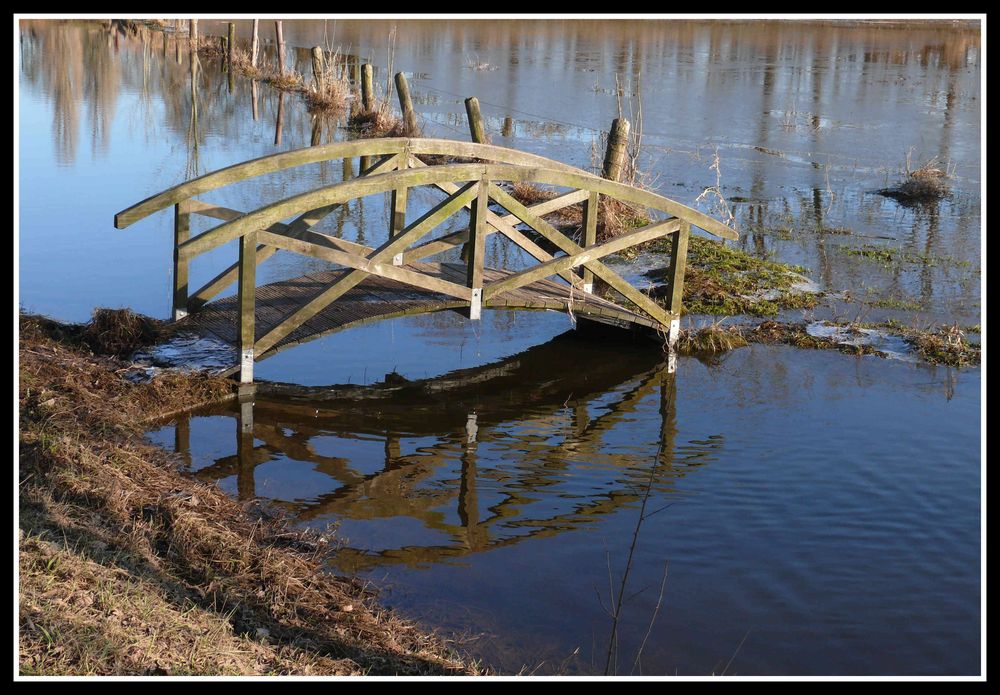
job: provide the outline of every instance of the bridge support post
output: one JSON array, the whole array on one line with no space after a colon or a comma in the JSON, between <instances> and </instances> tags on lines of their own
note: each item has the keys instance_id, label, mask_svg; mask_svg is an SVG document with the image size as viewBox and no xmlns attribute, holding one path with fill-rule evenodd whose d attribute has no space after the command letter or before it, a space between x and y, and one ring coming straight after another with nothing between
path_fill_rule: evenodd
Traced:
<instances>
[{"instance_id":1,"label":"bridge support post","mask_svg":"<svg viewBox=\"0 0 1000 695\"><path fill-rule=\"evenodd\" d=\"M178 320L187 316L189 259L180 257L179 245L188 240L190 236L190 208L189 201L185 200L175 204L173 263L173 297L172 306L173 320Z\"/></svg>"},{"instance_id":2,"label":"bridge support post","mask_svg":"<svg viewBox=\"0 0 1000 695\"><path fill-rule=\"evenodd\" d=\"M238 295L240 324L239 328L240 338L240 382L245 384L253 381L255 329L255 283L257 234L252 232L240 237Z\"/></svg>"},{"instance_id":3,"label":"bridge support post","mask_svg":"<svg viewBox=\"0 0 1000 695\"><path fill-rule=\"evenodd\" d=\"M599 193L595 192L591 192L587 201L584 202L584 241L583 246L587 248L595 245L599 204ZM593 272L585 266L583 274L583 291L589 294L593 292Z\"/></svg>"},{"instance_id":4,"label":"bridge support post","mask_svg":"<svg viewBox=\"0 0 1000 695\"><path fill-rule=\"evenodd\" d=\"M472 202L471 207L468 248L467 285L472 291L469 319L474 320L479 320L481 316L484 260L485 253L486 219L488 211L489 191L489 181L484 178L479 181L478 195Z\"/></svg>"},{"instance_id":5,"label":"bridge support post","mask_svg":"<svg viewBox=\"0 0 1000 695\"><path fill-rule=\"evenodd\" d=\"M668 311L675 317L680 317L682 302L684 278L686 267L686 260L691 224L686 221L681 221L680 227L677 232L670 233L670 244L671 256L667 274L670 289ZM674 333L671 321L671 333Z\"/></svg>"}]
</instances>

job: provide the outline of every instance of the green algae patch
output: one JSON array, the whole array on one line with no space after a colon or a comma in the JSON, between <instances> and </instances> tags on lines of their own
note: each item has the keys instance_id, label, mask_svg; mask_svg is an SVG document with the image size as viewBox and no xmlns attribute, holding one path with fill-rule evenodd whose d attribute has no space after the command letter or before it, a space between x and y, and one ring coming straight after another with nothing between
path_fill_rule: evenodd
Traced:
<instances>
[{"instance_id":1,"label":"green algae patch","mask_svg":"<svg viewBox=\"0 0 1000 695\"><path fill-rule=\"evenodd\" d=\"M809 309L818 305L820 296L811 287L811 282L804 276L805 268L758 258L742 250L713 240L692 236L689 240L688 254L684 280L683 313L728 316L746 315L762 317L775 316L783 309ZM656 281L667 281L667 268L647 272L646 276ZM649 244L648 251L665 253L670 251L664 240ZM661 302L665 300L666 286L661 286L652 292Z\"/></svg>"}]
</instances>

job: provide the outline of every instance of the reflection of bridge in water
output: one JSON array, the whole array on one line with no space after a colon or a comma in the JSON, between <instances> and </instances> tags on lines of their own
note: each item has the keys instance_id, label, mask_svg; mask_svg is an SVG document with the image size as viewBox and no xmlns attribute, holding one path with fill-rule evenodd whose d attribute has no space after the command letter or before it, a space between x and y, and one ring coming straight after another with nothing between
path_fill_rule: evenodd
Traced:
<instances>
[{"instance_id":1,"label":"reflection of bridge in water","mask_svg":"<svg viewBox=\"0 0 1000 695\"><path fill-rule=\"evenodd\" d=\"M673 480L708 462L722 441L693 442L678 450L675 441L675 376L667 370L662 351L635 344L597 345L565 335L498 363L419 382L411 382L388 395L324 401L320 394L279 399L258 395L256 403L244 402L237 412L221 407L204 414L235 416L237 451L197 470L195 475L206 482L235 477L240 500L256 497L260 465L284 459L307 462L336 485L310 499L306 490L296 493L298 500L272 499L272 503L303 523L333 517L350 521L411 517L435 538L434 542L371 551L347 548L339 552L337 562L344 571L388 563L421 564L515 544L528 538L550 537L588 523L639 500L654 464L654 493L675 494ZM342 440L381 441L385 448L380 470L370 472L372 462L319 453L316 444L329 436ZM190 459L190 415L176 423L176 449ZM658 433L643 435L643 443L621 429L659 419ZM423 439L412 453L402 454L402 443L413 438Z\"/></svg>"}]
</instances>

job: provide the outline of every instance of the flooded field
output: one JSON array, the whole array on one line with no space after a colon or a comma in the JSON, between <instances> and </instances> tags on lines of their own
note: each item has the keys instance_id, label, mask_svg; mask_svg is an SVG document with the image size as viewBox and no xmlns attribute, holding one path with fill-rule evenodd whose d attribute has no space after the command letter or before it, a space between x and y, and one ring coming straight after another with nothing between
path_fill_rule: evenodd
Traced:
<instances>
[{"instance_id":1,"label":"flooded field","mask_svg":"<svg viewBox=\"0 0 1000 695\"><path fill-rule=\"evenodd\" d=\"M757 345L707 362L682 357L671 374L660 347L610 338L581 339L566 313L487 311L478 323L451 312L389 320L321 338L259 363L256 378L307 385L371 385L393 372L414 384L394 395L350 400L264 395L250 407L214 408L165 423L148 433L200 479L215 482L241 499L262 499L311 529L333 528L343 547L329 569L371 579L388 605L459 640L461 648L501 671L546 674L978 674L981 666L981 371L929 366L898 350L893 359ZM601 165L602 138L619 109L643 132L638 165L646 185L668 197L735 223L740 247L757 256L800 265L825 295L820 307L784 317L977 326L981 323L981 47L977 27L945 22L903 26L761 22L430 20L297 20L284 23L292 67L309 75L309 48L318 45L372 62L381 90L394 70L406 71L424 135L469 140L463 99L478 96L492 142L593 170ZM193 71L185 34L89 23L21 20L19 88L18 288L22 309L82 322L99 306L121 306L166 319L171 307L172 216L163 212L121 232L113 228L113 213L169 186L234 163L284 150L350 139L346 113L310 114L302 97L223 73L220 59L201 58ZM353 168L321 164L265 176L220 194L212 202L242 210L355 175ZM351 241L375 245L385 240L390 196L378 195L344 206L319 227ZM947 172L948 196L909 205L878 193L926 163ZM325 262L279 253L259 269L259 284L328 268ZM198 258L190 283L199 286L236 258L235 243ZM513 270L528 260L491 237L488 264ZM635 280L664 261L649 253L614 267ZM213 346L186 343L169 359L212 363ZM203 35L224 35L225 22L201 20ZM273 39L273 22L261 22L262 36ZM236 23L241 41L250 35L246 20Z\"/></svg>"}]
</instances>

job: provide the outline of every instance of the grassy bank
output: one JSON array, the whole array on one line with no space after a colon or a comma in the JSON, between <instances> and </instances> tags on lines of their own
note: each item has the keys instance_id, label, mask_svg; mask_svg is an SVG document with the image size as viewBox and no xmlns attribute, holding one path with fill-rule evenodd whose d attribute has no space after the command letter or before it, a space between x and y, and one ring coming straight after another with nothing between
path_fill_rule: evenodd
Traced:
<instances>
[{"instance_id":1,"label":"grassy bank","mask_svg":"<svg viewBox=\"0 0 1000 695\"><path fill-rule=\"evenodd\" d=\"M19 670L24 675L227 674L239 675L472 674L477 671L450 653L444 643L376 605L373 594L359 582L325 573L326 540L291 530L256 507L245 507L215 488L181 476L171 455L143 440L144 424L167 413L232 396L232 382L202 375L164 374L140 385L125 378L127 363L93 349L111 329L67 326L40 317L20 316L19 357Z\"/></svg>"}]
</instances>

